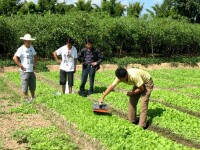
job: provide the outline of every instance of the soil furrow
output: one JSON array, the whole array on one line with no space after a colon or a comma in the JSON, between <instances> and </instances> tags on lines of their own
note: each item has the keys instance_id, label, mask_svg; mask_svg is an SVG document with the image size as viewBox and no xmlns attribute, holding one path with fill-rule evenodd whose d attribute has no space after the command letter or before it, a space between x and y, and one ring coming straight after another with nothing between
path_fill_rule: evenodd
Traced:
<instances>
[{"instance_id":1,"label":"soil furrow","mask_svg":"<svg viewBox=\"0 0 200 150\"><path fill-rule=\"evenodd\" d=\"M75 124L69 123L66 119L62 117L57 113L51 109L49 109L44 105L38 105L34 104L33 106L38 110L39 110L41 114L45 116L58 126L61 129L69 135L70 135L80 148L86 150L92 150L96 149L99 150L103 150L107 149L103 146L102 146L100 142L96 139L95 138L91 139L87 134L79 132L77 129ZM54 88L60 88L60 85L55 83L55 81L50 80L46 78L46 77L42 75L37 73L36 75L39 80L46 83L50 85Z\"/></svg>"},{"instance_id":2,"label":"soil furrow","mask_svg":"<svg viewBox=\"0 0 200 150\"><path fill-rule=\"evenodd\" d=\"M187 147L199 149L200 148L200 144L191 140L185 138L180 136L181 135L178 135L167 129L151 124L150 124L148 128L146 129L154 132L155 132L162 136L171 140L177 143L187 146ZM124 112L113 107L114 106L109 105L108 108L109 106L109 112L112 114L118 115L120 117L124 119L128 120L127 113ZM89 97L88 95L89 100L91 100L94 104L96 101L97 100L93 98L91 94ZM45 80L48 82L48 79ZM79 77L74 77L77 78ZM55 82L54 83L55 85Z\"/></svg>"},{"instance_id":3,"label":"soil furrow","mask_svg":"<svg viewBox=\"0 0 200 150\"><path fill-rule=\"evenodd\" d=\"M85 150L93 150L95 149L100 150L104 150L106 149L104 146L103 147L99 141L93 138L90 138L87 134L79 132L74 124L68 122L65 118L61 117L58 113L44 105L33 103L33 107L39 111L41 115L48 119L49 120L59 128L71 137L76 144L77 144L80 149ZM59 85L57 86L54 81L48 80L44 77L39 75L40 74L36 74L37 78L38 79L43 82L45 82L49 84L53 87L56 88L60 87ZM18 87L13 83L7 80L6 81L7 85L10 87L12 87L12 90L17 94L21 96L22 96L20 88ZM52 84L53 83L55 84Z\"/></svg>"},{"instance_id":4,"label":"soil furrow","mask_svg":"<svg viewBox=\"0 0 200 150\"><path fill-rule=\"evenodd\" d=\"M162 104L166 106L177 110L181 112L186 113L190 115L195 117L200 118L200 113L191 111L185 108L173 105L173 104L168 103L161 100L154 99L150 99L151 102L156 102Z\"/></svg>"}]
</instances>

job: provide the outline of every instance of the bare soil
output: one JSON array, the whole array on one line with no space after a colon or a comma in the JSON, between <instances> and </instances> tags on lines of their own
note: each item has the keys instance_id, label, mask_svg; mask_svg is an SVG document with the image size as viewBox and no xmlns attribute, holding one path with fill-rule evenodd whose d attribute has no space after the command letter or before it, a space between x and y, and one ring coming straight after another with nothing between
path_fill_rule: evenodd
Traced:
<instances>
[{"instance_id":1,"label":"bare soil","mask_svg":"<svg viewBox=\"0 0 200 150\"><path fill-rule=\"evenodd\" d=\"M0 103L1 112L0 115L0 136L2 143L3 150L4 149L14 149L12 150L19 149L27 149L27 144L25 143L20 143L14 139L13 140L12 134L17 130L28 130L34 128L36 128L47 127L51 125L51 122L43 118L41 114L30 114L16 113L12 113L12 114L8 111L12 108L15 108L19 106L21 104L17 103L12 103L12 101L10 100L1 100Z\"/></svg>"},{"instance_id":2,"label":"bare soil","mask_svg":"<svg viewBox=\"0 0 200 150\"><path fill-rule=\"evenodd\" d=\"M189 69L196 68L200 68L200 63L199 63L195 66L183 64L184 63L163 63L159 64L145 65L147 66L139 64L129 64L128 63L127 68L136 67L142 69L150 70L161 69L168 69L185 68ZM103 64L101 65L100 66L100 70L98 71L112 70L116 70L118 67L118 65L112 64ZM20 69L19 68L15 66L10 66L12 67L4 67L4 68L0 70L0 72L16 72ZM59 71L59 65L47 65L48 70L51 71ZM77 65L77 70L81 70L82 68L82 66L81 65Z\"/></svg>"},{"instance_id":3,"label":"bare soil","mask_svg":"<svg viewBox=\"0 0 200 150\"><path fill-rule=\"evenodd\" d=\"M2 136L4 135L5 137L6 133L9 133L11 132L5 130L9 130L13 131L17 129L25 129L33 127L41 127L45 124L47 120L41 120L43 119L42 115L43 116L48 119L48 121L49 125L53 124L60 128L64 133L68 134L79 147L84 150L93 150L95 149L102 150L106 149L99 141L93 138L90 138L87 134L80 132L76 129L76 125L70 123L64 118L57 113L55 111L48 108L44 105L41 105L35 104L33 102L32 106L39 111L40 114L36 114L41 117L37 118L35 115L16 114L8 114L4 115L4 118L0 117L2 120L6 120L1 124L5 124L4 128L1 129L5 131ZM9 147L8 143L11 141L12 137L8 134L7 137L8 137L6 141L4 143L4 147L9 150L11 146L12 148L10 149L26 149L26 144L20 144L13 140L13 144ZM36 73L37 79L45 83L50 84L55 86L52 86L56 88L61 87L53 81L49 80L45 77L40 74ZM12 86L13 91L19 95L20 95L20 90L17 86L12 83L8 81L7 82L8 87ZM12 125L6 128L6 124L7 124L9 120ZM6 106L9 102L2 102L2 106ZM39 123L37 122L41 122L41 124ZM6 111L5 108L4 111ZM0 136L1 138L1 133Z\"/></svg>"},{"instance_id":4,"label":"bare soil","mask_svg":"<svg viewBox=\"0 0 200 150\"><path fill-rule=\"evenodd\" d=\"M2 126L2 131L0 127L0 137L2 137L3 141L3 146L4 146L8 149L22 149L26 148L26 146L22 144L18 145L17 141L13 140L10 134L13 131L17 129L29 128L34 127L47 126L51 123L50 122L46 120L39 114L35 115L37 116L32 115L16 114L9 114L11 115L5 114L0 114L0 126ZM200 149L200 144L185 138L181 137L180 136L175 134L171 131L154 125L150 125L147 130L150 130L176 142L192 148ZM135 64L134 65L130 65L127 67L138 67L144 69L150 69L148 70L155 69L166 68L170 69L177 68L199 68L200 65L194 67L181 65L170 65L166 63L165 63L161 65L150 65L147 67ZM127 119L127 116L125 112L120 111L116 109L111 106L108 107L111 108L111 113L115 114L121 117L122 118ZM199 118L199 113L195 114L192 112L178 108L168 104L165 104L166 106L174 108L178 110ZM62 118L59 119L61 120L54 121L54 123L56 122L61 124L59 128L63 129L66 133L69 129L65 128L66 122L62 120ZM51 81L39 75L39 80L43 80L45 82L51 83L54 81ZM84 144L82 143L77 141L81 140L79 138L80 134L76 134L74 138L79 144ZM104 67L103 66L102 71L107 69L106 68L109 70L116 67L113 66L111 67ZM9 69L5 71L5 68L4 70L5 72L10 71L16 71L16 69L9 68ZM5 107L2 108L4 109L0 108L1 111L1 109L6 112L9 109ZM5 102L1 104L0 105L1 106L3 106L10 102ZM58 70L58 66L52 66L56 68L51 70ZM74 130L72 135L76 132L77 132L75 128L69 130ZM95 145L88 144L88 148L93 146ZM37 122L43 122L40 124L38 124L34 121L37 120ZM40 112L44 112L46 111L42 108ZM90 95L89 99L93 101L92 97ZM52 118L56 119L56 115ZM0 73L0 78L3 74ZM50 84L55 86L55 81L54 84ZM87 148L87 144L83 146L85 147L86 146ZM69 131L68 132L70 135Z\"/></svg>"}]
</instances>

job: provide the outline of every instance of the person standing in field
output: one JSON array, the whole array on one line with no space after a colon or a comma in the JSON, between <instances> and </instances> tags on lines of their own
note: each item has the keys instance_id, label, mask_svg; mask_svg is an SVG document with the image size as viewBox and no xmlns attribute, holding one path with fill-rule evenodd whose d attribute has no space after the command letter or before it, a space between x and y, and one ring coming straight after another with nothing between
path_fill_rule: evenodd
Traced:
<instances>
[{"instance_id":1,"label":"person standing in field","mask_svg":"<svg viewBox=\"0 0 200 150\"><path fill-rule=\"evenodd\" d=\"M65 45L61 47L55 51L54 50L53 55L55 59L60 65L60 85L62 85L62 88L63 94L65 93L66 83L68 79L68 85L69 93L72 93L72 89L74 82L74 73L76 72L77 56L77 50L73 45L74 43L72 39L70 38L68 38ZM62 58L62 61L60 61L58 57L60 54Z\"/></svg>"},{"instance_id":2,"label":"person standing in field","mask_svg":"<svg viewBox=\"0 0 200 150\"><path fill-rule=\"evenodd\" d=\"M86 96L92 94L93 94L94 90L94 80L96 71L100 68L100 63L102 63L103 59L103 57L98 50L93 47L91 39L86 39L85 44L85 48L82 49L78 54L78 59L79 61L82 65L82 75L80 88L79 95L82 96ZM90 80L90 87L88 93L85 93L85 85L87 81L88 76L89 74Z\"/></svg>"},{"instance_id":3,"label":"person standing in field","mask_svg":"<svg viewBox=\"0 0 200 150\"><path fill-rule=\"evenodd\" d=\"M30 34L25 34L24 37L19 38L22 39L24 43L21 47L19 47L13 57L14 62L20 67L20 74L22 85L22 91L24 95L26 101L29 102L33 101L35 97L36 83L36 77L34 73L34 69L37 63L37 54L35 50L31 44L33 40L35 40L36 39L32 38ZM28 95L28 89L29 89L31 94L31 98L29 100Z\"/></svg>"},{"instance_id":4,"label":"person standing in field","mask_svg":"<svg viewBox=\"0 0 200 150\"><path fill-rule=\"evenodd\" d=\"M131 86L133 86L132 90L127 92L126 94L129 98L128 117L129 121L134 124L137 124L137 120L136 116L137 110L137 106L139 98L141 97L141 111L139 119L139 126L140 126L145 129L147 126L147 115L149 99L150 96L154 86L154 83L150 74L147 72L143 70L135 68L128 69L122 68L118 68L115 72L116 78L113 83L109 86L108 87L99 100L99 104L103 102L105 97L116 87L118 83L122 82Z\"/></svg>"}]
</instances>

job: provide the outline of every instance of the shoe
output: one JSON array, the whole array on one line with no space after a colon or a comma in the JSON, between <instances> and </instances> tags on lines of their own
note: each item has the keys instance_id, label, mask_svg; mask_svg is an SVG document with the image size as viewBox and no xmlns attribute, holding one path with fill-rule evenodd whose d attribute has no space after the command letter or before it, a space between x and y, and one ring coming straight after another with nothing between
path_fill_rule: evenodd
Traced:
<instances>
[{"instance_id":1,"label":"shoe","mask_svg":"<svg viewBox=\"0 0 200 150\"><path fill-rule=\"evenodd\" d=\"M31 97L30 101L32 102L33 101L37 98L35 97Z\"/></svg>"},{"instance_id":2,"label":"shoe","mask_svg":"<svg viewBox=\"0 0 200 150\"><path fill-rule=\"evenodd\" d=\"M93 91L90 91L89 89L88 94L89 95L93 94Z\"/></svg>"},{"instance_id":3,"label":"shoe","mask_svg":"<svg viewBox=\"0 0 200 150\"><path fill-rule=\"evenodd\" d=\"M25 102L30 103L32 102L27 98L26 97Z\"/></svg>"},{"instance_id":4,"label":"shoe","mask_svg":"<svg viewBox=\"0 0 200 150\"><path fill-rule=\"evenodd\" d=\"M83 97L87 97L87 94L86 93L82 91L78 91L78 94Z\"/></svg>"}]
</instances>

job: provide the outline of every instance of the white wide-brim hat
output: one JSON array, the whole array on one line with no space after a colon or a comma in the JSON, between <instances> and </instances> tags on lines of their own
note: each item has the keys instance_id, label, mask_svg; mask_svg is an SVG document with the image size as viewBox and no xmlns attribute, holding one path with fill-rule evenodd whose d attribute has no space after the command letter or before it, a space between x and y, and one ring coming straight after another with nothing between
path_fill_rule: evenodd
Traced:
<instances>
[{"instance_id":1,"label":"white wide-brim hat","mask_svg":"<svg viewBox=\"0 0 200 150\"><path fill-rule=\"evenodd\" d=\"M20 37L20 39L30 41L31 41L36 39L32 38L30 34L25 34L24 37Z\"/></svg>"}]
</instances>

